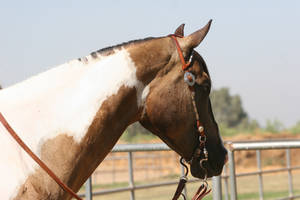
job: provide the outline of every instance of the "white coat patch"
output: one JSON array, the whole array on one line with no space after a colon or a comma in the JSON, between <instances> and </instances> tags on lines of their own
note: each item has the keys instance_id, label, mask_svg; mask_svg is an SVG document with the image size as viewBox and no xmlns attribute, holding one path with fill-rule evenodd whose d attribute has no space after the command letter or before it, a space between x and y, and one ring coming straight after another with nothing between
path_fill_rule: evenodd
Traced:
<instances>
[{"instance_id":1,"label":"white coat patch","mask_svg":"<svg viewBox=\"0 0 300 200\"><path fill-rule=\"evenodd\" d=\"M117 93L120 87L124 86L132 88L135 87L137 91L137 98L138 106L142 106L149 91L149 88L144 86L136 77L136 68L129 55L125 49L122 49L109 56L89 61L86 63L75 60L59 66L7 89L0 90L0 110L14 129L29 147L39 156L40 148L46 140L53 138L61 134L66 134L72 136L78 143L84 137L97 112L105 100L112 95ZM8 199L13 198L16 194L18 189L37 166L32 160L16 143L7 132L1 124L0 127L0 146L6 151L0 151L0 176L3 181L0 181L0 189L1 187L0 199Z\"/></svg>"}]
</instances>

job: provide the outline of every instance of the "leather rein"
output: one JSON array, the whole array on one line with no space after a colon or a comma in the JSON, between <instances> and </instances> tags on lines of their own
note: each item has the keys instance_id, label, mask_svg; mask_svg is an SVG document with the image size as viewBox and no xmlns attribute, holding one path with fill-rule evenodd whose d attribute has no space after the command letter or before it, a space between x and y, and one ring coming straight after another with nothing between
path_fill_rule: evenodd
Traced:
<instances>
[{"instance_id":1,"label":"leather rein","mask_svg":"<svg viewBox=\"0 0 300 200\"><path fill-rule=\"evenodd\" d=\"M61 187L64 191L68 193L74 198L78 200L82 200L74 191L61 181L49 167L32 152L30 148L26 145L9 124L4 117L0 111L0 120L3 125L7 130L10 134L16 141L24 150L45 172Z\"/></svg>"},{"instance_id":2,"label":"leather rein","mask_svg":"<svg viewBox=\"0 0 300 200\"><path fill-rule=\"evenodd\" d=\"M196 114L197 130L199 133L199 144L195 150L192 159L188 162L191 162L194 157L200 157L201 152L203 151L205 158L200 160L200 165L206 173L206 169L201 164L208 159L208 155L207 151L205 147L206 137L204 130L204 128L199 119L199 115L197 109L195 99L195 91L194 87L195 81L195 77L192 73L188 71L188 67L190 66L190 62L186 63L181 49L176 37L183 37L178 35L169 35L175 42L176 46L180 59L182 63L182 70L185 72L184 77L185 82L187 83L191 92L193 106L195 114ZM10 134L16 141L33 160L53 179L64 191L68 193L74 198L78 200L82 200L74 191L61 181L49 167L31 151L31 149L26 145L9 124L0 111L0 121ZM181 178L176 191L172 199L173 200L177 200L181 194L185 200L186 198L182 192L185 187L187 181L188 169L184 163L184 159L182 157L179 162L185 167L186 171L185 175ZM208 189L208 185L206 181L207 177L207 174L205 174L204 182L199 188L197 192L191 200L200 200L212 190Z\"/></svg>"},{"instance_id":3,"label":"leather rein","mask_svg":"<svg viewBox=\"0 0 300 200\"><path fill-rule=\"evenodd\" d=\"M206 140L206 135L204 131L204 127L200 121L199 114L196 106L195 95L195 87L194 89L195 81L195 75L189 71L189 67L191 63L189 62L186 63L181 49L178 41L177 38L178 37L182 38L184 36L174 34L173 35L169 35L174 41L176 45L177 51L182 64L182 69L184 73L184 80L188 85L189 89L191 92L192 103L196 118L197 130L199 134L199 144L195 149L192 157L190 161L186 162L191 163L195 157L199 158L201 153L203 152L204 156L204 158L200 160L200 167L204 170L205 174L205 176L203 182L192 199L193 200L200 200L205 196L212 190L208 189L207 176L207 171L203 165L203 163L207 161L208 159L208 151L207 151L205 146ZM186 171L184 176L181 177L179 182L175 193L172 199L173 200L177 200L180 196L181 195L183 196L184 200L187 200L185 196L182 192L185 187L186 183L187 183L188 167L185 165L183 157L181 157L180 162L181 165L183 165Z\"/></svg>"}]
</instances>

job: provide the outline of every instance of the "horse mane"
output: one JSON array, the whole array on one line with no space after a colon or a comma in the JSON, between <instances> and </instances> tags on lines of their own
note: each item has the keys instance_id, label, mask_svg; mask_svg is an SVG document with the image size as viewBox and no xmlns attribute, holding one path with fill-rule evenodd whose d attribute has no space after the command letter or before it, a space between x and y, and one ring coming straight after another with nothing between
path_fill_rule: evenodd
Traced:
<instances>
[{"instance_id":1,"label":"horse mane","mask_svg":"<svg viewBox=\"0 0 300 200\"><path fill-rule=\"evenodd\" d=\"M141 43L155 39L163 38L161 37L147 37L147 38L135 40L133 40L119 44L103 48L96 51L90 53L89 55L93 58L98 58L98 56L108 56L114 53L116 51L114 50L119 50L124 47L128 47L128 46L137 44ZM82 61L82 58L78 58L79 61Z\"/></svg>"}]
</instances>

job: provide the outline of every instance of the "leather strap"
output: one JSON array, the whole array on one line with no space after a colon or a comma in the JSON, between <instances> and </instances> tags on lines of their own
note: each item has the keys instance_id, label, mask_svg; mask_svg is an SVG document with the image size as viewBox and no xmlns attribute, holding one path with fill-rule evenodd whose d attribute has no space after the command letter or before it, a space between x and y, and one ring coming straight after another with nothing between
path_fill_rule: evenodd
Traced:
<instances>
[{"instance_id":1,"label":"leather strap","mask_svg":"<svg viewBox=\"0 0 300 200\"><path fill-rule=\"evenodd\" d=\"M188 67L190 64L190 62L186 63L185 62L182 51L179 44L177 38L175 37L181 37L182 39L182 36L174 35L170 35L171 38L175 41L177 50L181 61L182 63L182 70L185 71Z\"/></svg>"},{"instance_id":2,"label":"leather strap","mask_svg":"<svg viewBox=\"0 0 300 200\"><path fill-rule=\"evenodd\" d=\"M82 200L82 199L57 177L51 169L47 167L47 165L34 154L31 150L22 140L12 128L9 124L4 117L0 111L0 121L10 134L16 141L24 150L43 170L60 186L63 190L67 192L73 197L78 200Z\"/></svg>"},{"instance_id":3,"label":"leather strap","mask_svg":"<svg viewBox=\"0 0 300 200\"><path fill-rule=\"evenodd\" d=\"M199 188L196 193L192 199L193 200L200 200L204 198L209 192L210 194L211 189L207 190L208 189L206 185L204 184L202 184Z\"/></svg>"},{"instance_id":4,"label":"leather strap","mask_svg":"<svg viewBox=\"0 0 300 200\"><path fill-rule=\"evenodd\" d=\"M179 182L175 193L172 199L173 200L177 200L180 196L181 195L183 190L185 187L187 180L185 178L181 178Z\"/></svg>"},{"instance_id":5,"label":"leather strap","mask_svg":"<svg viewBox=\"0 0 300 200\"><path fill-rule=\"evenodd\" d=\"M198 189L196 193L193 197L192 200L202 200L206 195L210 193L211 189L208 190L207 185L206 183L203 183ZM176 190L176 191L172 199L173 200L178 200L186 184L187 180L183 178L181 178ZM185 200L185 196L183 196L184 198Z\"/></svg>"},{"instance_id":6,"label":"leather strap","mask_svg":"<svg viewBox=\"0 0 300 200\"><path fill-rule=\"evenodd\" d=\"M196 105L195 98L195 92L193 87L189 86L189 87L192 92L192 100L194 111L196 115L196 119L198 131L200 133L199 142L199 146L195 151L193 156L199 156L203 148L204 150L205 158L207 161L207 153L205 147L206 136L204 130L204 129L200 120ZM182 38L182 36L178 35L169 35L175 42L176 46L182 65L182 71L186 71L190 64L190 62L186 63L185 62L181 48L176 37L178 37ZM200 200L204 198L208 193L210 193L211 189L208 190L207 184L205 180L205 183L201 184L201 185L192 199L193 200ZM181 178L179 182L175 193L172 199L173 200L178 200L178 199L182 193L182 192L185 187L187 180L186 178ZM183 195L184 199L186 199L187 198ZM186 177L188 172L187 172L185 176L183 177ZM183 163L180 164L184 165L186 167Z\"/></svg>"}]
</instances>

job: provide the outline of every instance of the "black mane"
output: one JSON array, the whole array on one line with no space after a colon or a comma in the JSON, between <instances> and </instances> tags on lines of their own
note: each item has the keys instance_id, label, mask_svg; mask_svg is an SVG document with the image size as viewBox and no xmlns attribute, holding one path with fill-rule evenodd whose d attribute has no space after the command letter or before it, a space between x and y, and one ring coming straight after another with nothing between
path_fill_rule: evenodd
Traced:
<instances>
[{"instance_id":1,"label":"black mane","mask_svg":"<svg viewBox=\"0 0 300 200\"><path fill-rule=\"evenodd\" d=\"M138 44L147 41L155 39L158 39L158 37L147 37L147 38L135 40L133 40L119 44L113 46L107 47L101 49L90 53L90 54L93 58L97 58L99 55L103 56L107 56L113 54L114 52L114 50L118 50L122 48L122 47L126 47L133 44ZM82 61L82 59L80 58L77 59L80 61Z\"/></svg>"}]
</instances>

